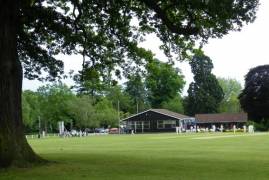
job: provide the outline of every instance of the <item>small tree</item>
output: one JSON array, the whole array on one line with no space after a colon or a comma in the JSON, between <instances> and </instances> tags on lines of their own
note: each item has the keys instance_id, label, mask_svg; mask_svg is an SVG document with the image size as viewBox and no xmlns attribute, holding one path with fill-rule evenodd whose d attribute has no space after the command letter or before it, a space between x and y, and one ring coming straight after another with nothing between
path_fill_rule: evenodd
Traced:
<instances>
[{"instance_id":1,"label":"small tree","mask_svg":"<svg viewBox=\"0 0 269 180\"><path fill-rule=\"evenodd\" d=\"M194 75L194 82L191 83L188 90L188 96L185 100L184 106L185 110L185 112L189 115L193 115L197 113L216 113L218 110L219 105L222 100L224 95L222 89L218 83L218 82L215 76L211 72L213 68L213 65L211 59L207 56L205 56L202 52L198 52L193 58L190 62L191 68Z\"/></svg>"},{"instance_id":2,"label":"small tree","mask_svg":"<svg viewBox=\"0 0 269 180\"><path fill-rule=\"evenodd\" d=\"M269 118L269 110L268 112L269 104L269 65L264 65L262 66L258 66L250 70L245 77L245 87L242 92L239 96L241 107L248 113L249 117L257 122L261 122L266 123L266 122Z\"/></svg>"}]
</instances>

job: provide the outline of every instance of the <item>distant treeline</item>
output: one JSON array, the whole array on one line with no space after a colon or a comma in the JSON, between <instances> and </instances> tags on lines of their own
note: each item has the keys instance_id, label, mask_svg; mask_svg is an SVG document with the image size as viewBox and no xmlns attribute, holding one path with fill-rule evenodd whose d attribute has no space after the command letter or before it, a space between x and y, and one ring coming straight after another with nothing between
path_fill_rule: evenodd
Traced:
<instances>
[{"instance_id":1,"label":"distant treeline","mask_svg":"<svg viewBox=\"0 0 269 180\"><path fill-rule=\"evenodd\" d=\"M23 119L27 132L35 132L39 131L39 127L48 132L56 132L58 128L57 125L58 121L64 121L67 129L79 129L103 127L117 127L120 119L135 113L143 111L150 108L164 108L176 112L189 115L196 111L204 110L204 113L210 113L210 111L219 112L237 112L241 111L237 97L241 90L241 86L239 82L233 79L218 78L215 83L217 87L209 84L212 92L220 86L222 92L220 102L216 103L204 103L204 107L198 103L200 110L189 104L201 99L212 99L210 95L215 93L208 93L202 89L198 91L200 93L194 93L194 90L188 91L189 95L182 98L182 91L185 84L184 77L179 69L170 64L155 60L147 64L144 71L135 71L127 75L127 81L121 85L100 77L92 70L86 73L88 75L77 81L77 85L71 88L64 84L60 83L56 83L39 87L36 91L25 90L22 95L23 113ZM198 79L188 88L196 87L195 82L200 88L203 82L197 82L202 79ZM194 99L190 103L190 98ZM208 81L205 77L204 81Z\"/></svg>"}]
</instances>

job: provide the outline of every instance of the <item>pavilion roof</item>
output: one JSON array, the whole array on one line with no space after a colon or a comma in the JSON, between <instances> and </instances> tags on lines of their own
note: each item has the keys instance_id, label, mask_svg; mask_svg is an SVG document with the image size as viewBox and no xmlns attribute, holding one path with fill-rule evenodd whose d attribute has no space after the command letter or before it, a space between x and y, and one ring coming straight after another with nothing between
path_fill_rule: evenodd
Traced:
<instances>
[{"instance_id":1,"label":"pavilion roof","mask_svg":"<svg viewBox=\"0 0 269 180\"><path fill-rule=\"evenodd\" d=\"M177 120L192 118L190 117L185 115L170 111L166 109L148 109L148 110L135 114L129 117L122 120L122 121L131 120L139 116L142 116L152 112L155 113L160 114L160 115L169 117L175 119L179 119Z\"/></svg>"},{"instance_id":2,"label":"pavilion roof","mask_svg":"<svg viewBox=\"0 0 269 180\"><path fill-rule=\"evenodd\" d=\"M220 113L216 114L196 114L195 117L197 123L219 123L224 122L222 123L233 122L247 122L248 118L247 114L245 113Z\"/></svg>"}]
</instances>

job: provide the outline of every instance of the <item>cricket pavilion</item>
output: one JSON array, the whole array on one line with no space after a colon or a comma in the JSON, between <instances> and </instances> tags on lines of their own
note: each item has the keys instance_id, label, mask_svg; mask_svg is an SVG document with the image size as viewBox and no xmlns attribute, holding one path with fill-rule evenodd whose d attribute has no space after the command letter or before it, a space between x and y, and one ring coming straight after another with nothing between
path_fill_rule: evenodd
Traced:
<instances>
[{"instance_id":1,"label":"cricket pavilion","mask_svg":"<svg viewBox=\"0 0 269 180\"><path fill-rule=\"evenodd\" d=\"M154 132L168 132L175 131L176 126L182 126L186 128L191 125L195 123L195 118L194 118L184 115L177 113L164 109L150 109L145 111L131 116L120 121L126 126L127 129L133 129L135 133Z\"/></svg>"},{"instance_id":2,"label":"cricket pavilion","mask_svg":"<svg viewBox=\"0 0 269 180\"><path fill-rule=\"evenodd\" d=\"M127 130L132 130L136 133L153 132L175 132L176 127L181 127L185 131L197 130L197 128L209 129L209 130L213 127L218 128L223 127L226 129L231 129L234 125L238 128L242 128L247 122L248 117L246 113L230 113L208 114L199 114L195 115L195 118L174 112L164 109L151 109L138 113L127 118L121 120L121 123L125 126Z\"/></svg>"}]
</instances>

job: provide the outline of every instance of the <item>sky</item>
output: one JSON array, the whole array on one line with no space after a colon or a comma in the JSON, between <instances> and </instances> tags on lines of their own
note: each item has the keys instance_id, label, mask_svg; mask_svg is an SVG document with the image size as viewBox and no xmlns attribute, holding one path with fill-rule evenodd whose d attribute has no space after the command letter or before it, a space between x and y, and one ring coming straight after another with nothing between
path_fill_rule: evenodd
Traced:
<instances>
[{"instance_id":1,"label":"sky","mask_svg":"<svg viewBox=\"0 0 269 180\"><path fill-rule=\"evenodd\" d=\"M268 56L269 46L268 47L269 39L269 0L260 0L260 5L257 14L256 20L252 23L244 26L240 32L232 32L220 39L210 39L203 49L206 55L210 57L214 65L213 73L218 77L233 78L238 80L244 86L244 77L250 69L259 65L269 64L269 60ZM160 42L154 35L150 35L145 39L147 40L139 45L150 50L155 54L157 58L165 61L166 57L160 52L159 47ZM78 56L59 56L60 59L63 59L65 68L65 72L69 72L71 69L76 71L81 70L82 58ZM185 78L186 84L183 93L185 96L189 84L192 80L193 75L192 75L189 64L186 62L181 63L177 61L176 67L180 68ZM36 90L40 86L47 83L31 80L23 79L23 89ZM70 79L63 81L68 85L72 85L75 83Z\"/></svg>"}]
</instances>

